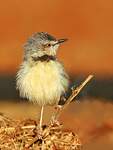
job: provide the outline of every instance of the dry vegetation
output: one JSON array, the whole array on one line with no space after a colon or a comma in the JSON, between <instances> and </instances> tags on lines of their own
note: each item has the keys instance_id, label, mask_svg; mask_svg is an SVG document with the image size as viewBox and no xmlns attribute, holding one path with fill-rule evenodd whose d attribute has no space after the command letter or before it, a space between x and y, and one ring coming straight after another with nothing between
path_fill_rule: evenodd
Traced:
<instances>
[{"instance_id":1,"label":"dry vegetation","mask_svg":"<svg viewBox=\"0 0 113 150\"><path fill-rule=\"evenodd\" d=\"M108 101L92 99L85 99L87 100L77 102L75 103L73 102L63 113L60 118L60 122L62 122L64 126L63 131L69 132L74 131L72 132L77 133L83 145L82 149L85 150L112 150L113 148L113 103L112 103ZM33 133L34 134L31 128L27 129L20 129L20 127L25 126L33 125L34 126L38 121L38 114L39 110L38 106L35 106L31 104L25 103L0 103L0 111L7 115L0 115L0 124L2 127L6 127L8 128L13 127L13 129L9 130L11 134L10 134L13 140L12 139L12 144L15 144L13 143L14 137L16 132L20 134L22 131L30 131L29 134ZM53 108L47 107L45 110L44 116L44 120L45 120L44 124L48 124L51 115L53 111ZM4 128L1 128L0 134L2 130L2 134L3 132ZM1 133L0 135L0 141L1 139L1 135L3 139L3 137ZM6 150L10 150L11 146ZM10 140L8 136L7 135L7 139ZM26 119L28 118L32 118L32 120L30 119ZM13 120L11 119L9 118L13 118ZM20 135L17 137L19 138ZM15 126L15 131L14 129ZM5 141L6 143L6 138Z\"/></svg>"},{"instance_id":2,"label":"dry vegetation","mask_svg":"<svg viewBox=\"0 0 113 150\"><path fill-rule=\"evenodd\" d=\"M112 150L113 148L113 103L112 103L108 101L92 99L85 99L87 100L77 102L73 102L62 114L60 118L60 122L63 123L64 127L63 126L63 131L67 131L71 133L72 131L78 135L83 145L82 149L85 150ZM25 126L33 125L34 126L37 122L38 124L38 119L39 110L38 106L35 106L31 104L25 103L0 103L0 111L7 115L0 115L0 124L1 126L9 128L9 127L13 127L13 129L9 130L11 134L13 141L12 139L12 144L14 144L13 142L14 138L13 137L16 132L20 134L22 131L30 131L29 134L33 133L34 134L31 128L27 129L20 129L20 127ZM44 124L48 124L51 115L53 111L53 108L47 107L44 112L44 120L45 120ZM3 134L0 134L0 140L2 135ZM30 119L26 119L28 118L32 118L32 120ZM14 130L14 126L15 128L17 130ZM13 118L13 120L11 119L9 118ZM7 137L8 139L9 141L9 137ZM0 131L3 131L3 127L2 130ZM19 138L20 135L17 137Z\"/></svg>"},{"instance_id":3,"label":"dry vegetation","mask_svg":"<svg viewBox=\"0 0 113 150\"><path fill-rule=\"evenodd\" d=\"M1 114L0 117L0 149L3 150L63 150L78 150L81 148L81 144L79 140L77 135L70 131L62 129L62 125L48 125L50 126L43 125L42 132L40 132L39 127L38 129L36 121L29 119L22 121L15 121Z\"/></svg>"}]
</instances>

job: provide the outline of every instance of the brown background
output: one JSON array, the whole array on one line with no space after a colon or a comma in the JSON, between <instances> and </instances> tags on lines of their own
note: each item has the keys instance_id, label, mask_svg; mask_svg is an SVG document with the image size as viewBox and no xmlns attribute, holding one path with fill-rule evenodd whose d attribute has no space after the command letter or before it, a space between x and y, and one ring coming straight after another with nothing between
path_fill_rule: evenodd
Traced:
<instances>
[{"instance_id":1,"label":"brown background","mask_svg":"<svg viewBox=\"0 0 113 150\"><path fill-rule=\"evenodd\" d=\"M92 97L95 95L96 99L87 98L83 101L78 101L78 103L72 103L66 113L65 111L62 117L61 115L61 119L64 123L64 126L71 129L80 136L83 143L83 150L91 150L95 149L99 150L103 149L112 150L113 148L113 103L109 102L108 99L113 99L113 28L113 0L42 0L4 0L0 2L0 92L0 100L13 100L18 99L14 84L16 72L22 60L23 51L22 47L28 37L32 35L35 32L46 31L52 34L58 38L69 38L69 41L62 46L59 50L58 54L59 58L64 64L66 68L70 75L78 75L95 74L94 80L88 84L89 92ZM2 112L9 116L14 116L11 118L16 118L19 114L19 119L22 117L30 117L35 119L39 118L39 109L36 108L39 106L30 105L27 101L27 104L21 103L0 103L0 112ZM47 109L44 116L47 120L47 116L49 115L50 109ZM86 90L86 96L88 92L85 87L83 93L83 99L85 96L84 91ZM105 99L100 99L101 96Z\"/></svg>"},{"instance_id":2,"label":"brown background","mask_svg":"<svg viewBox=\"0 0 113 150\"><path fill-rule=\"evenodd\" d=\"M32 35L32 33L42 31L46 31L54 35L59 38L65 37L70 39L67 43L61 47L58 54L60 58L64 63L68 72L76 74L83 73L81 74L89 73L93 73L97 75L113 75L113 49L112 51L113 45L113 0L84 0L79 1L77 0L72 0L68 1L64 0L22 0L24 1L16 0L5 0L1 1L0 8L0 68L0 72L3 73L11 73L9 74L15 73L22 59L22 55L23 51L22 46L28 37Z\"/></svg>"}]
</instances>

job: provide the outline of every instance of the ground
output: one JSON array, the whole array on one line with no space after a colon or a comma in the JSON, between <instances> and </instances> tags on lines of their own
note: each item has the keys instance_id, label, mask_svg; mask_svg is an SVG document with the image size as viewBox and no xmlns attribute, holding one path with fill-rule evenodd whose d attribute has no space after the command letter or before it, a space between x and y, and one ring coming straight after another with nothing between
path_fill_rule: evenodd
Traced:
<instances>
[{"instance_id":1,"label":"ground","mask_svg":"<svg viewBox=\"0 0 113 150\"><path fill-rule=\"evenodd\" d=\"M81 142L82 144L83 150L94 150L94 149L98 150L103 149L112 150L113 148L113 106L112 102L108 102L104 100L88 99L87 99L83 101L79 101L71 103L67 110L62 113L59 120L63 125L63 130L61 131L70 132L70 135L73 135L73 132ZM13 102L7 103L1 102L0 107L1 115L2 117L2 115L6 117L11 118L9 127L15 127L15 121L17 121L16 127L19 123L21 123L20 128L16 128L18 134L20 134L20 129L22 126L31 125L35 125L37 121L38 124L39 113L39 109L38 106L32 104L26 103L11 103ZM49 124L49 120L54 108L48 107L46 107L44 113L44 120L43 124ZM6 122L6 121L1 125L4 126ZM26 133L27 131L29 129L26 129ZM48 127L45 128L48 129ZM8 128L7 124L6 125Z\"/></svg>"}]
</instances>

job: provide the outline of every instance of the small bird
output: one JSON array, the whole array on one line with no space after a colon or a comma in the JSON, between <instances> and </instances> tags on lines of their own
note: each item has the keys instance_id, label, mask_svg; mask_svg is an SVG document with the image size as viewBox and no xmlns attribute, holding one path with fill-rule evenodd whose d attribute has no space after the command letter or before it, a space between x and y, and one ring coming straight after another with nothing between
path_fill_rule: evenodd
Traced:
<instances>
[{"instance_id":1,"label":"small bird","mask_svg":"<svg viewBox=\"0 0 113 150\"><path fill-rule=\"evenodd\" d=\"M16 86L19 91L21 97L26 98L30 101L38 104L41 108L40 120L39 124L41 128L42 127L43 107L47 105L58 105L62 95L67 91L69 84L69 79L68 75L65 71L63 65L58 60L56 55L57 53L58 47L64 42L68 40L66 39L57 39L51 35L46 32L39 32L34 34L29 38L24 46L24 56L23 61L17 74L17 78Z\"/></svg>"}]
</instances>

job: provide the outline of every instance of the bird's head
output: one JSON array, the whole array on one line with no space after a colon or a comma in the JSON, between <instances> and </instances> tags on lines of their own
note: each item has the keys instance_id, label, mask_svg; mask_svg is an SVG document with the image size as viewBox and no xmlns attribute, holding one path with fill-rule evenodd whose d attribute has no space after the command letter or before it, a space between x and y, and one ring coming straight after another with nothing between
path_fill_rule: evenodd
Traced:
<instances>
[{"instance_id":1,"label":"bird's head","mask_svg":"<svg viewBox=\"0 0 113 150\"><path fill-rule=\"evenodd\" d=\"M37 32L39 33L35 33L32 37L30 37L24 46L25 52L24 59L26 60L30 59L37 60L42 57L46 56L55 57L56 55L57 50L61 43L65 42L66 41L68 40L66 39L58 39L57 41L57 39L46 32Z\"/></svg>"}]
</instances>

